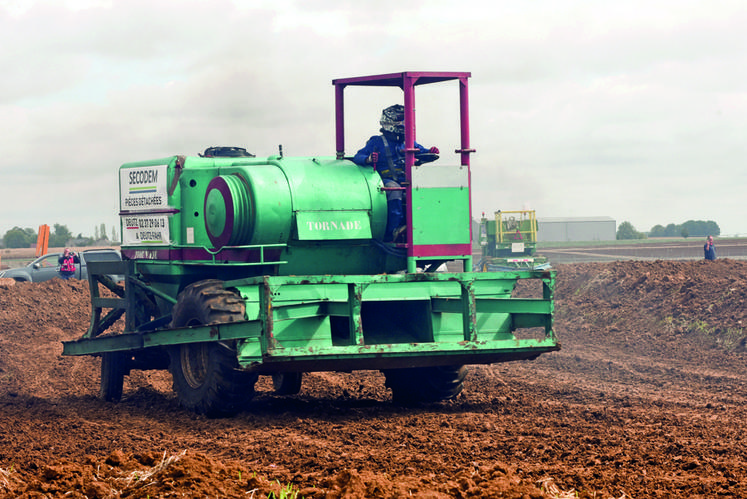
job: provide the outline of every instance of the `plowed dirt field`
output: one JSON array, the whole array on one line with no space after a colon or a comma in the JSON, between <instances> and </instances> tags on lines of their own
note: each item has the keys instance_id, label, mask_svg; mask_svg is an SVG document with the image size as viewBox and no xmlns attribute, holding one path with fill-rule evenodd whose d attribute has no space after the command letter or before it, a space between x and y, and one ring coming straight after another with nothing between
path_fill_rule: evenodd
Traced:
<instances>
[{"instance_id":1,"label":"plowed dirt field","mask_svg":"<svg viewBox=\"0 0 747 499\"><path fill-rule=\"evenodd\" d=\"M46 283L0 285L0 497L139 497L280 497L289 484L305 498L409 497L432 498L468 497L555 498L747 497L747 359L744 336L747 289L747 262L723 259L714 262L694 261L613 262L557 265L556 327L563 349L531 361L471 367L463 393L448 403L413 407L395 406L379 372L307 374L299 396L275 397L264 378L249 411L227 419L204 419L180 408L172 392L168 374L135 372L126 380L123 401L117 405L98 400L99 359L61 357L61 341L81 337L89 322L88 288L86 282L54 280Z\"/></svg>"}]
</instances>

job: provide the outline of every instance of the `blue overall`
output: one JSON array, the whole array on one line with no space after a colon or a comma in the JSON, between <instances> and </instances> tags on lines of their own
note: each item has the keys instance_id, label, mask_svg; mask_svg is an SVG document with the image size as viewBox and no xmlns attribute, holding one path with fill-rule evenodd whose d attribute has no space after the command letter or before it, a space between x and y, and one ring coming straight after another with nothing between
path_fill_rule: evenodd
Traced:
<instances>
[{"instance_id":1,"label":"blue overall","mask_svg":"<svg viewBox=\"0 0 747 499\"><path fill-rule=\"evenodd\" d=\"M405 162L404 141L399 141L391 136L377 135L370 138L362 149L357 152L353 158L354 163L363 166L368 166L367 160L373 152L378 153L378 160L375 166L376 170L380 175L385 187L400 187L402 182L406 181L405 168ZM392 240L393 232L406 222L403 207L403 191L399 190L387 191L388 215L384 241ZM426 148L416 142L414 146L422 152L429 152Z\"/></svg>"}]
</instances>

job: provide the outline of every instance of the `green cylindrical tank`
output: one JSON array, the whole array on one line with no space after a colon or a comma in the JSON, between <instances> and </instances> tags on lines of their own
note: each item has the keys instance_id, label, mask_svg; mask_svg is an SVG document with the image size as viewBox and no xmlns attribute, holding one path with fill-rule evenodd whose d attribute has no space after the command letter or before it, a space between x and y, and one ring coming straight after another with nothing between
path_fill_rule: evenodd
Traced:
<instances>
[{"instance_id":1,"label":"green cylindrical tank","mask_svg":"<svg viewBox=\"0 0 747 499\"><path fill-rule=\"evenodd\" d=\"M214 177L208 184L204 200L204 217L205 227L212 246L216 248L256 244L288 243L293 217L293 203L289 184L283 169L273 164L244 167L220 169L220 175Z\"/></svg>"},{"instance_id":2,"label":"green cylindrical tank","mask_svg":"<svg viewBox=\"0 0 747 499\"><path fill-rule=\"evenodd\" d=\"M349 161L330 158L208 158L175 156L158 160L125 164L120 169L121 212L124 256L138 262L138 271L158 281L171 281L180 287L196 279L210 277L228 279L259 275L369 274L401 270L406 264L404 257L374 242L383 238L388 206L380 177L372 168L359 166Z\"/></svg>"}]
</instances>

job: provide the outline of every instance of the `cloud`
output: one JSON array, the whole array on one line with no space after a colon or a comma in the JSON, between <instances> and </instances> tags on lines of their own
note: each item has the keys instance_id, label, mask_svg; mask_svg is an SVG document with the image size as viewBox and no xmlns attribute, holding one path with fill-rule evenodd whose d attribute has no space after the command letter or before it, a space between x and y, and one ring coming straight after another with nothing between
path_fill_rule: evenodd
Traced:
<instances>
[{"instance_id":1,"label":"cloud","mask_svg":"<svg viewBox=\"0 0 747 499\"><path fill-rule=\"evenodd\" d=\"M288 155L334 154L334 78L410 70L471 71L470 98L475 213L531 207L541 216L608 216L632 222L639 230L694 219L714 219L726 233L747 232L738 204L744 180L747 63L744 59L746 9L740 1L633 2L613 4L581 1L557 2L373 2L214 1L112 2L94 0L69 2L0 2L0 43L11 49L0 53L5 75L0 81L0 133L3 137L0 194L0 235L15 225L34 228L41 223L64 223L75 233L92 234L96 224L117 224L116 170L123 162L181 154L195 154L210 145L239 145L261 155L275 154L280 143ZM456 88L446 84L418 89L418 140L448 152L458 147ZM347 151L353 154L377 128L380 109L401 98L399 90L346 89ZM34 206L20 211L15 207L28 202L34 192ZM70 205L76 208L68 221L63 216ZM446 153L441 161L456 162L456 156Z\"/></svg>"}]
</instances>

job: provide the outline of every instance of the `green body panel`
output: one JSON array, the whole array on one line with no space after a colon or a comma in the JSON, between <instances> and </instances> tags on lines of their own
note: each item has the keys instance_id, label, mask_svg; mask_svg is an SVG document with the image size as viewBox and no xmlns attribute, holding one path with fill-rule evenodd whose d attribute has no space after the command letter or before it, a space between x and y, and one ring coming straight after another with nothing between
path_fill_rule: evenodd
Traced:
<instances>
[{"instance_id":1,"label":"green body panel","mask_svg":"<svg viewBox=\"0 0 747 499\"><path fill-rule=\"evenodd\" d=\"M430 210L413 210L413 239L418 244L470 244L470 234L469 225L464 223L465 215L462 208L469 205L469 190L457 188L423 188L413 190L413 197L416 201L415 205L429 206Z\"/></svg>"},{"instance_id":2,"label":"green body panel","mask_svg":"<svg viewBox=\"0 0 747 499\"><path fill-rule=\"evenodd\" d=\"M470 209L469 171L465 166L457 166L428 164L412 167L412 212L413 240L415 245L471 245L469 221L471 219Z\"/></svg>"}]
</instances>

